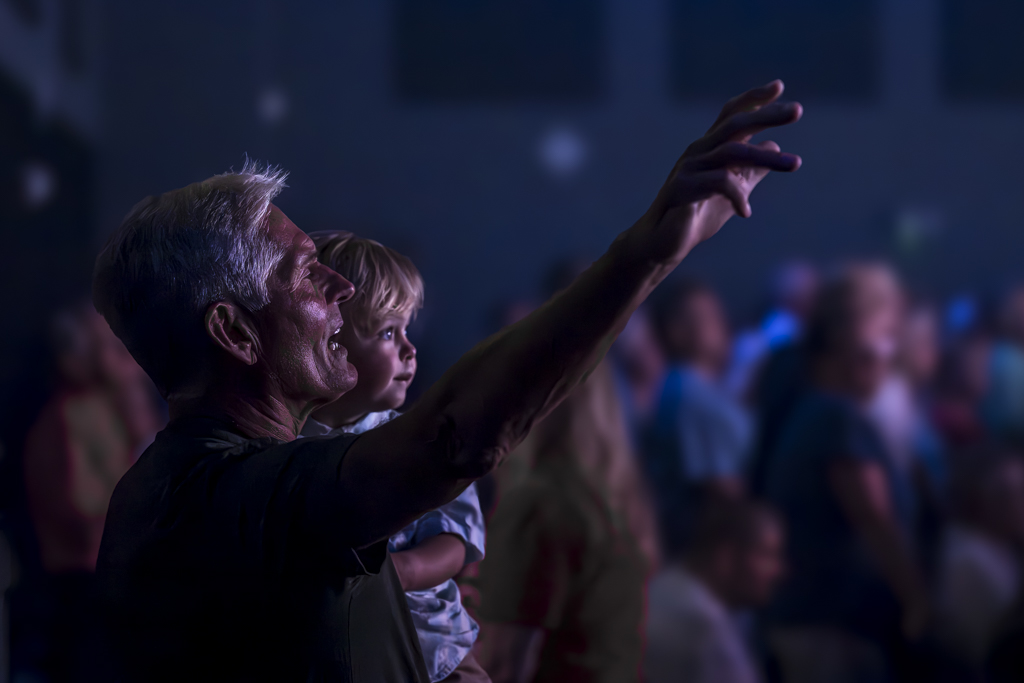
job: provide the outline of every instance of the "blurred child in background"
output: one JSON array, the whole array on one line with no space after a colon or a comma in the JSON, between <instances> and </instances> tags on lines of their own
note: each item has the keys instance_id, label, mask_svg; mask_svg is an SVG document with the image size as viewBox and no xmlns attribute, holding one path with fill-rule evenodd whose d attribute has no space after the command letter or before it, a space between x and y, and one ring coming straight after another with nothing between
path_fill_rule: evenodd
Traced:
<instances>
[{"instance_id":1,"label":"blurred child in background","mask_svg":"<svg viewBox=\"0 0 1024 683\"><path fill-rule=\"evenodd\" d=\"M648 624L644 671L647 683L757 683L762 677L757 660L739 626L737 611L763 606L769 602L785 570L784 535L781 519L764 504L745 501L712 501L698 516L690 542L682 557L667 559L665 568L652 580L649 590Z\"/></svg>"}]
</instances>

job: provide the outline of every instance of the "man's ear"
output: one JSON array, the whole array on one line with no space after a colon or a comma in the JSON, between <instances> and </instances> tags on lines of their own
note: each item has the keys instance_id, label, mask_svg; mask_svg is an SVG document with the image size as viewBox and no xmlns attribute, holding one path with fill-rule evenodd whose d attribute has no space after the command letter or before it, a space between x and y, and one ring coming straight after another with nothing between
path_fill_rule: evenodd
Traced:
<instances>
[{"instance_id":1,"label":"man's ear","mask_svg":"<svg viewBox=\"0 0 1024 683\"><path fill-rule=\"evenodd\" d=\"M231 302L220 301L211 304L207 311L204 322L206 331L213 343L246 365L254 365L257 361L256 349L258 341L256 331L247 313Z\"/></svg>"}]
</instances>

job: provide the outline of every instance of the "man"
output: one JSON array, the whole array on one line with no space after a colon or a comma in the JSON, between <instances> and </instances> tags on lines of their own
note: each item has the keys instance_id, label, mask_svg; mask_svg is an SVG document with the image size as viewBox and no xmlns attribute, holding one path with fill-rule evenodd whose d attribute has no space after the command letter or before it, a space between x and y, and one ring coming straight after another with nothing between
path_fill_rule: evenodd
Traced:
<instances>
[{"instance_id":1,"label":"man","mask_svg":"<svg viewBox=\"0 0 1024 683\"><path fill-rule=\"evenodd\" d=\"M750 144L752 134L799 119L801 106L777 101L784 87L779 80L730 100L712 129L684 153L648 212L569 288L534 313L471 350L403 416L358 437L294 439L309 414L352 388L357 379L336 336L343 325L338 305L353 295L353 285L317 261L314 244L271 202L283 185L283 174L245 169L143 201L130 213L97 260L93 294L98 308L167 398L173 422L121 481L112 500L99 561L129 680L292 680L361 681L424 680L426 675L398 579L386 553L387 538L424 513L453 499L473 480L485 474L585 377L640 303L695 245L712 236L733 213L749 216L748 194L769 171L798 169L800 157L782 153L774 143Z\"/></svg>"},{"instance_id":2,"label":"man","mask_svg":"<svg viewBox=\"0 0 1024 683\"><path fill-rule=\"evenodd\" d=\"M755 683L761 679L756 662L739 628L736 611L762 606L769 601L784 570L782 525L776 514L763 505L748 501L719 501L707 506L697 522L693 539L683 559L671 564L652 580L649 590L648 638L644 669L648 683L683 681L689 683Z\"/></svg>"},{"instance_id":3,"label":"man","mask_svg":"<svg viewBox=\"0 0 1024 683\"><path fill-rule=\"evenodd\" d=\"M664 381L656 413L644 441L644 455L650 480L656 495L664 551L670 554L678 553L686 543L689 525L705 499L738 497L743 491L743 476L752 437L751 419L742 406L723 389L721 378L729 356L731 340L724 310L715 292L700 282L683 282L675 286L656 311L656 328L666 355L673 363Z\"/></svg>"},{"instance_id":4,"label":"man","mask_svg":"<svg viewBox=\"0 0 1024 683\"><path fill-rule=\"evenodd\" d=\"M769 638L787 682L886 680L899 669L919 666L910 643L919 639L928 621L929 601L923 575L912 545L912 483L906 470L897 465L878 430L864 413L890 370L899 318L874 265L853 264L824 286L805 333L803 347L809 382L780 433L778 443L765 471L765 497L774 504L786 522L790 572L765 615Z\"/></svg>"}]
</instances>

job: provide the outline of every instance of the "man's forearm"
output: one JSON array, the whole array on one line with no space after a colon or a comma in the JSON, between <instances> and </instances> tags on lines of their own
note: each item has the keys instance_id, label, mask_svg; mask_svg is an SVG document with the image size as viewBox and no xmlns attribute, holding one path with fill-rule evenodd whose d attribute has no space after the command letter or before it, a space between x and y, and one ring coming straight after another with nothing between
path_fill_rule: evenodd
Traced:
<instances>
[{"instance_id":1,"label":"man's forearm","mask_svg":"<svg viewBox=\"0 0 1024 683\"><path fill-rule=\"evenodd\" d=\"M483 342L452 367L431 393L440 398L451 398L441 410L451 420L459 436L459 453L453 453L453 461L465 465L467 477L481 476L522 439L533 424L559 403L598 363L640 303L671 272L675 262L659 262L644 254L633 227L616 239L609 250L571 285L529 316ZM427 395L424 402L428 407L433 396Z\"/></svg>"}]
</instances>

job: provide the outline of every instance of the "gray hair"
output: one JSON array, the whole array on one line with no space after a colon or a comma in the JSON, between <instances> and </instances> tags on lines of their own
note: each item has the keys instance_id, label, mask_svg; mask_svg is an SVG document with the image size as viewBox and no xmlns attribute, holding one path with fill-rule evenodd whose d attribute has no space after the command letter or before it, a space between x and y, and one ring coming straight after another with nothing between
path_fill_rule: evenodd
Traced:
<instances>
[{"instance_id":1,"label":"gray hair","mask_svg":"<svg viewBox=\"0 0 1024 683\"><path fill-rule=\"evenodd\" d=\"M264 231L273 199L284 189L288 173L247 160L241 171L222 174L139 202L129 213L98 255L94 275L94 303L113 329L162 390L175 381L168 373L168 355L176 352L169 338L175 336L174 328L200 321L211 303L228 299L255 313L269 303L267 280L285 252Z\"/></svg>"}]
</instances>

